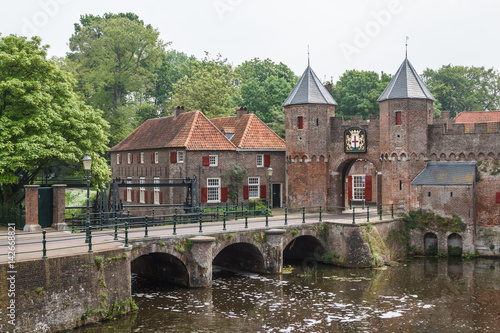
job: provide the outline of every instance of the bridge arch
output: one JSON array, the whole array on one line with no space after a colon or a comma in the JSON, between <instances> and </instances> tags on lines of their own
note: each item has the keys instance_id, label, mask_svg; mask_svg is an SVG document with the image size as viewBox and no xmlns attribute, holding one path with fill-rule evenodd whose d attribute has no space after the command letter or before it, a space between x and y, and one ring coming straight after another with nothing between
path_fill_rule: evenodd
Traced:
<instances>
[{"instance_id":1,"label":"bridge arch","mask_svg":"<svg viewBox=\"0 0 500 333\"><path fill-rule=\"evenodd\" d=\"M160 252L153 252L147 254L141 255L132 260L131 261L131 272L137 274L142 277L163 283L170 284L174 284L189 287L189 274L185 264L181 259L171 254Z\"/></svg>"},{"instance_id":2,"label":"bridge arch","mask_svg":"<svg viewBox=\"0 0 500 333\"><path fill-rule=\"evenodd\" d=\"M221 249L216 253L214 253L213 265L229 268L241 270L262 273L266 273L266 268L263 254L261 252L256 246L250 243L242 242L233 243Z\"/></svg>"},{"instance_id":3,"label":"bridge arch","mask_svg":"<svg viewBox=\"0 0 500 333\"><path fill-rule=\"evenodd\" d=\"M322 261L322 256L325 252L325 248L320 240L314 236L310 235L302 235L292 239L286 246L283 251L283 263L288 264L300 261L302 266L307 267L316 266L318 261Z\"/></svg>"}]
</instances>

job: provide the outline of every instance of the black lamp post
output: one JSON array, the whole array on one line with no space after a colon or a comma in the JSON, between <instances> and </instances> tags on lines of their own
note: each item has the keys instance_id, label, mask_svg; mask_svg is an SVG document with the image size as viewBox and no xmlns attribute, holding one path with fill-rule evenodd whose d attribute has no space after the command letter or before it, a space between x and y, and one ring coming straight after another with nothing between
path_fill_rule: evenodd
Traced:
<instances>
[{"instance_id":1,"label":"black lamp post","mask_svg":"<svg viewBox=\"0 0 500 333\"><path fill-rule=\"evenodd\" d=\"M85 172L85 179L87 183L87 195L86 216L86 237L85 242L88 243L89 241L89 229L90 223L89 202L89 196L90 182L91 168L92 160L88 153L85 153L85 157L82 159L83 167L83 168Z\"/></svg>"},{"instance_id":2,"label":"black lamp post","mask_svg":"<svg viewBox=\"0 0 500 333\"><path fill-rule=\"evenodd\" d=\"M269 187L269 198L268 205L269 209L271 205L271 192L272 194L271 185L271 179L273 172L273 170L270 166L267 170L268 179Z\"/></svg>"}]
</instances>

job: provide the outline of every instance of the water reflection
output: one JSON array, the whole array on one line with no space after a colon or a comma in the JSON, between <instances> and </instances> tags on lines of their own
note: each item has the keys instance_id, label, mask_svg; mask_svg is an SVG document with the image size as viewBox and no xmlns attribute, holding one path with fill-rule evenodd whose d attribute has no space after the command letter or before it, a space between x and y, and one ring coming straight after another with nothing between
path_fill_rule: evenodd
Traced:
<instances>
[{"instance_id":1,"label":"water reflection","mask_svg":"<svg viewBox=\"0 0 500 333\"><path fill-rule=\"evenodd\" d=\"M289 332L496 332L500 323L500 265L498 261L482 260L477 263L469 263L459 260L439 260L432 258L418 258L384 270L346 269L320 265L316 272L305 271L298 264L290 275L268 276L250 273L237 273L221 272L214 274L213 288L201 289L187 289L178 287L154 285L135 276L133 285L134 298L141 309L138 314L93 327L81 328L79 332Z\"/></svg>"}]
</instances>

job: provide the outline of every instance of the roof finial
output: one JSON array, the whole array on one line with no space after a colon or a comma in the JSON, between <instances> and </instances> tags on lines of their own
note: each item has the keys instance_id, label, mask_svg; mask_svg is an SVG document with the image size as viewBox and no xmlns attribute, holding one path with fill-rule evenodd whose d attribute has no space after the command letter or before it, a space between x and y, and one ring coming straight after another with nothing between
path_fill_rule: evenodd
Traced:
<instances>
[{"instance_id":1,"label":"roof finial","mask_svg":"<svg viewBox=\"0 0 500 333\"><path fill-rule=\"evenodd\" d=\"M405 50L406 48L405 53L405 59L407 59L407 51L408 41L409 37L407 35L406 37L406 41Z\"/></svg>"},{"instance_id":2,"label":"roof finial","mask_svg":"<svg viewBox=\"0 0 500 333\"><path fill-rule=\"evenodd\" d=\"M307 45L308 55L308 68L310 65L310 60L309 49L309 45Z\"/></svg>"}]
</instances>

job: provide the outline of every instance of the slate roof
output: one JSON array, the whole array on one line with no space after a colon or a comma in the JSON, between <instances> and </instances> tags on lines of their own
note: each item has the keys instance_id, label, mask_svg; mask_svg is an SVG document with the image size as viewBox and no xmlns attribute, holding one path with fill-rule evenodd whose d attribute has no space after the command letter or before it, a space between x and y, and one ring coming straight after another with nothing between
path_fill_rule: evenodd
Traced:
<instances>
[{"instance_id":1,"label":"slate roof","mask_svg":"<svg viewBox=\"0 0 500 333\"><path fill-rule=\"evenodd\" d=\"M187 150L236 150L235 145L216 127L205 116L201 111L190 111L192 112L180 113L176 120L173 116L151 119L145 122L127 137L115 146L110 149L110 151L117 151L168 148L184 148Z\"/></svg>"},{"instance_id":2,"label":"slate roof","mask_svg":"<svg viewBox=\"0 0 500 333\"><path fill-rule=\"evenodd\" d=\"M410 183L413 185L471 185L474 183L476 162L430 162L426 164L426 168Z\"/></svg>"},{"instance_id":3,"label":"slate roof","mask_svg":"<svg viewBox=\"0 0 500 333\"><path fill-rule=\"evenodd\" d=\"M254 114L243 114L239 120L237 120L237 116L211 119L211 122L222 131L233 128L234 130L234 135L231 139L231 141L237 148L253 150L257 149L262 150L286 150L286 146L284 140L282 139L263 122Z\"/></svg>"},{"instance_id":4,"label":"slate roof","mask_svg":"<svg viewBox=\"0 0 500 333\"><path fill-rule=\"evenodd\" d=\"M500 122L500 111L474 111L470 112L460 112L455 118L453 122L458 124L483 123Z\"/></svg>"},{"instance_id":5,"label":"slate roof","mask_svg":"<svg viewBox=\"0 0 500 333\"><path fill-rule=\"evenodd\" d=\"M300 79L288 97L282 105L284 107L289 105L304 104L324 104L337 105L337 103L332 96L323 85L310 66L308 66Z\"/></svg>"},{"instance_id":6,"label":"slate roof","mask_svg":"<svg viewBox=\"0 0 500 333\"><path fill-rule=\"evenodd\" d=\"M435 99L415 70L407 58L405 59L394 76L377 101L379 102L390 99L404 99L408 98L417 99L424 99L435 100Z\"/></svg>"}]
</instances>

